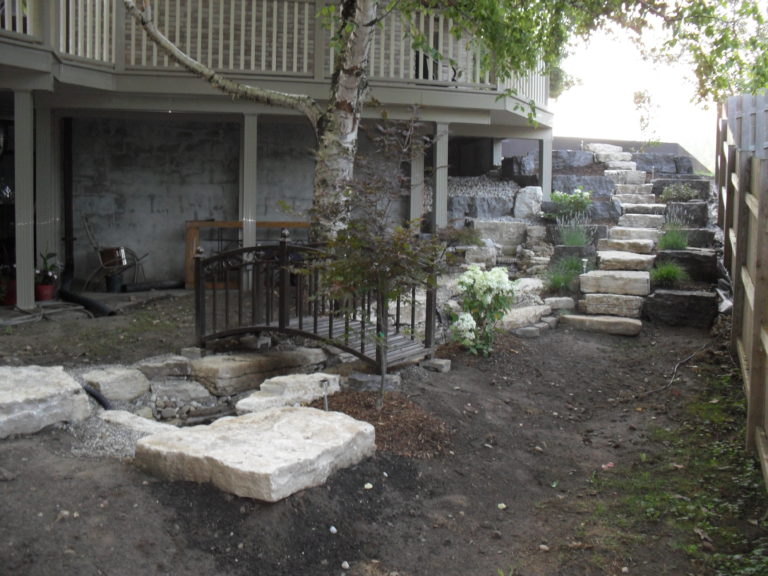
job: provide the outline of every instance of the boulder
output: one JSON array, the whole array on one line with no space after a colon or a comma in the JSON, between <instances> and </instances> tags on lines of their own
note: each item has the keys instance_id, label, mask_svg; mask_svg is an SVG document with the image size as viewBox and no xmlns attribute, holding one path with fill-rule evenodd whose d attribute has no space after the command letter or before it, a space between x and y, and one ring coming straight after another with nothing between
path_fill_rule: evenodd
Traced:
<instances>
[{"instance_id":1,"label":"boulder","mask_svg":"<svg viewBox=\"0 0 768 576\"><path fill-rule=\"evenodd\" d=\"M645 308L645 314L651 321L673 326L685 326L703 328L709 328L718 314L718 298L716 292L702 291L662 290L656 290L646 299Z\"/></svg>"},{"instance_id":2,"label":"boulder","mask_svg":"<svg viewBox=\"0 0 768 576\"><path fill-rule=\"evenodd\" d=\"M82 376L85 383L97 390L109 400L114 401L131 401L150 391L150 382L142 372L137 369L114 366L88 371Z\"/></svg>"},{"instance_id":3,"label":"boulder","mask_svg":"<svg viewBox=\"0 0 768 576\"><path fill-rule=\"evenodd\" d=\"M166 398L178 404L183 404L190 403L194 401L201 402L207 402L214 401L215 397L211 394L207 388L198 382L192 380L174 379L171 378L160 381L153 381L151 384L151 389L154 395L158 398Z\"/></svg>"},{"instance_id":4,"label":"boulder","mask_svg":"<svg viewBox=\"0 0 768 576\"><path fill-rule=\"evenodd\" d=\"M513 309L507 312L498 325L503 329L509 331L535 324L541 320L542 316L546 316L551 314L551 307L544 305L533 305Z\"/></svg>"},{"instance_id":5,"label":"boulder","mask_svg":"<svg viewBox=\"0 0 768 576\"><path fill-rule=\"evenodd\" d=\"M569 297L550 297L544 299L544 304L550 307L553 311L562 310L571 310L575 309L575 302L573 298Z\"/></svg>"},{"instance_id":6,"label":"boulder","mask_svg":"<svg viewBox=\"0 0 768 576\"><path fill-rule=\"evenodd\" d=\"M707 226L709 222L709 207L706 201L700 200L699 201L683 202L671 202L667 203L666 217L667 221L687 228L702 228Z\"/></svg>"},{"instance_id":7,"label":"boulder","mask_svg":"<svg viewBox=\"0 0 768 576\"><path fill-rule=\"evenodd\" d=\"M552 154L552 168L554 172L562 172L566 173L570 170L576 168L581 168L591 166L595 161L595 154L589 151L575 150L555 150Z\"/></svg>"},{"instance_id":8,"label":"boulder","mask_svg":"<svg viewBox=\"0 0 768 576\"><path fill-rule=\"evenodd\" d=\"M692 175L694 171L692 158L689 156L675 156L675 162L678 174Z\"/></svg>"},{"instance_id":9,"label":"boulder","mask_svg":"<svg viewBox=\"0 0 768 576\"><path fill-rule=\"evenodd\" d=\"M192 376L216 396L227 396L258 388L261 383L268 378L287 373L305 373L313 371L326 360L325 352L318 348L298 348L294 350L274 351L259 353L208 356L192 361Z\"/></svg>"},{"instance_id":10,"label":"boulder","mask_svg":"<svg viewBox=\"0 0 768 576\"><path fill-rule=\"evenodd\" d=\"M529 304L539 305L542 303L540 295L544 288L543 281L539 278L522 278L514 282L514 301L516 305L531 305Z\"/></svg>"},{"instance_id":11,"label":"boulder","mask_svg":"<svg viewBox=\"0 0 768 576\"><path fill-rule=\"evenodd\" d=\"M713 249L697 248L690 248L683 250L662 250L657 253L657 262L675 262L682 266L686 271L690 279L694 281L715 284L719 276L717 252Z\"/></svg>"},{"instance_id":12,"label":"boulder","mask_svg":"<svg viewBox=\"0 0 768 576\"><path fill-rule=\"evenodd\" d=\"M507 255L514 255L517 247L526 241L527 226L525 222L521 222L498 220L473 220L472 225L480 238L486 238L491 240L496 244L500 246L502 254Z\"/></svg>"},{"instance_id":13,"label":"boulder","mask_svg":"<svg viewBox=\"0 0 768 576\"><path fill-rule=\"evenodd\" d=\"M709 248L715 246L716 236L715 229L705 228L683 228L682 231L687 235L688 247L703 248Z\"/></svg>"},{"instance_id":14,"label":"boulder","mask_svg":"<svg viewBox=\"0 0 768 576\"><path fill-rule=\"evenodd\" d=\"M679 178L660 178L656 179L652 182L653 186L653 193L658 196L662 195L665 188L674 184L685 184L691 187L696 193L696 198L705 201L709 199L711 192L712 184L710 179L706 179L694 177L686 178L683 177Z\"/></svg>"},{"instance_id":15,"label":"boulder","mask_svg":"<svg viewBox=\"0 0 768 576\"><path fill-rule=\"evenodd\" d=\"M28 434L37 432L53 424L78 421L88 418L91 413L91 407L85 392L80 384L60 367L43 367L37 366L15 367L0 366L0 439L16 434Z\"/></svg>"},{"instance_id":16,"label":"boulder","mask_svg":"<svg viewBox=\"0 0 768 576\"><path fill-rule=\"evenodd\" d=\"M136 368L142 372L150 380L172 377L185 377L189 375L191 370L190 365L190 359L184 355L164 355L146 359L136 364Z\"/></svg>"},{"instance_id":17,"label":"boulder","mask_svg":"<svg viewBox=\"0 0 768 576\"><path fill-rule=\"evenodd\" d=\"M298 491L323 484L334 471L357 463L375 453L375 433L372 425L358 421L344 414L313 409L288 407L276 408L232 418L223 418L210 425L178 429L145 437L138 441L134 462L152 473L173 481L209 482L226 493L275 503Z\"/></svg>"},{"instance_id":18,"label":"boulder","mask_svg":"<svg viewBox=\"0 0 768 576\"><path fill-rule=\"evenodd\" d=\"M615 183L610 179L603 176L560 175L553 175L552 182L552 189L564 192L570 192L580 186L586 191L590 191L592 199L601 198L610 198L613 194L615 190Z\"/></svg>"},{"instance_id":19,"label":"boulder","mask_svg":"<svg viewBox=\"0 0 768 576\"><path fill-rule=\"evenodd\" d=\"M514 207L514 217L523 219L537 217L541 211L541 205L543 198L543 192L541 187L537 186L528 186L519 190L516 195Z\"/></svg>"},{"instance_id":20,"label":"boulder","mask_svg":"<svg viewBox=\"0 0 768 576\"><path fill-rule=\"evenodd\" d=\"M299 374L274 377L264 381L258 391L254 392L237 402L236 407L237 414L242 414L260 411L270 408L303 404L308 404L327 395L331 395L340 391L340 375L319 373Z\"/></svg>"},{"instance_id":21,"label":"boulder","mask_svg":"<svg viewBox=\"0 0 768 576\"><path fill-rule=\"evenodd\" d=\"M650 276L648 271L617 271L595 270L579 276L581 292L588 293L596 293L619 294L641 296L646 296L650 291Z\"/></svg>"},{"instance_id":22,"label":"boulder","mask_svg":"<svg viewBox=\"0 0 768 576\"><path fill-rule=\"evenodd\" d=\"M623 210L620 202L614 198L607 198L603 199L598 199L592 202L588 208L588 214L591 221L596 222L604 222L608 221L614 223L618 222L619 218L622 216Z\"/></svg>"},{"instance_id":23,"label":"boulder","mask_svg":"<svg viewBox=\"0 0 768 576\"><path fill-rule=\"evenodd\" d=\"M665 174L672 174L677 173L677 166L674 154L664 153L634 153L633 158L637 165L637 169L644 171L650 174L654 177Z\"/></svg>"}]
</instances>

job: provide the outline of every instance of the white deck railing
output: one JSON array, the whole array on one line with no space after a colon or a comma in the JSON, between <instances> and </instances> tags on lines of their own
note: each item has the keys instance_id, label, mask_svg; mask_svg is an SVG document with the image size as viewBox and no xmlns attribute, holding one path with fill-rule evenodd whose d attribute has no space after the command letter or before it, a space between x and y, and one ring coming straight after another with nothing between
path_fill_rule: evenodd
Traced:
<instances>
[{"instance_id":1,"label":"white deck railing","mask_svg":"<svg viewBox=\"0 0 768 576\"><path fill-rule=\"evenodd\" d=\"M153 0L155 22L167 37L189 55L216 70L237 75L279 75L320 79L331 76L335 53L328 30L317 23L316 15L323 0ZM173 69L178 67L151 42L139 24L126 16L119 0L0 0L0 34L7 32L17 37L48 41L63 58L71 57L127 71ZM387 15L376 30L370 52L369 73L373 82L453 87L476 91L515 90L519 98L546 107L548 95L548 78L541 74L500 82L481 67L482 54L469 40L458 38L450 32L453 22L441 15L418 14L415 23L432 48L444 56L438 61L415 49L403 22L396 13ZM50 1L55 2L49 31L39 29L40 14Z\"/></svg>"}]
</instances>

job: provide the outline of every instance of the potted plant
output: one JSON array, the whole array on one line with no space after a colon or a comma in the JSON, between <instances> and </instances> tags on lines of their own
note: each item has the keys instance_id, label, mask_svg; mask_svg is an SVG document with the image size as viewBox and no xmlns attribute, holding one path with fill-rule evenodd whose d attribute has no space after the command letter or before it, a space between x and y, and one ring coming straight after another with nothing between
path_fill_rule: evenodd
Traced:
<instances>
[{"instance_id":1,"label":"potted plant","mask_svg":"<svg viewBox=\"0 0 768 576\"><path fill-rule=\"evenodd\" d=\"M55 259L57 253L48 252L39 254L43 265L35 271L35 297L36 301L50 300L54 297L59 274L61 267Z\"/></svg>"}]
</instances>

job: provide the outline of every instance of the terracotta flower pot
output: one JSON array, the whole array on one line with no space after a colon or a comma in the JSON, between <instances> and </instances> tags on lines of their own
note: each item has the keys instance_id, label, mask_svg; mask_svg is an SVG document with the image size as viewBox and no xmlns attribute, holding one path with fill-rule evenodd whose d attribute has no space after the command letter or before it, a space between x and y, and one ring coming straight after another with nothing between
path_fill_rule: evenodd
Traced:
<instances>
[{"instance_id":1,"label":"terracotta flower pot","mask_svg":"<svg viewBox=\"0 0 768 576\"><path fill-rule=\"evenodd\" d=\"M45 284L36 284L35 287L35 301L41 301L52 300L54 297L57 288L53 285Z\"/></svg>"}]
</instances>

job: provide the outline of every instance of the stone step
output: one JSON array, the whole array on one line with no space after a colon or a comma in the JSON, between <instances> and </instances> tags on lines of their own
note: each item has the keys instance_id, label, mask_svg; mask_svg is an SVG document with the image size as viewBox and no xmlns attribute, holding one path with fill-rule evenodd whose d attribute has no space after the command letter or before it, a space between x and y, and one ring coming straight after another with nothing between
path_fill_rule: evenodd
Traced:
<instances>
[{"instance_id":1,"label":"stone step","mask_svg":"<svg viewBox=\"0 0 768 576\"><path fill-rule=\"evenodd\" d=\"M628 170L604 170L604 176L610 179L616 184L645 184L646 173L644 171Z\"/></svg>"},{"instance_id":2,"label":"stone step","mask_svg":"<svg viewBox=\"0 0 768 576\"><path fill-rule=\"evenodd\" d=\"M594 155L595 161L600 163L604 163L620 161L632 161L632 153L628 152L595 152Z\"/></svg>"},{"instance_id":3,"label":"stone step","mask_svg":"<svg viewBox=\"0 0 768 576\"><path fill-rule=\"evenodd\" d=\"M584 149L592 152L596 154L603 153L619 153L623 152L623 148L620 146L611 144L603 143L588 143L584 145Z\"/></svg>"},{"instance_id":4,"label":"stone step","mask_svg":"<svg viewBox=\"0 0 768 576\"><path fill-rule=\"evenodd\" d=\"M60 367L41 367L37 366L15 367L1 366L0 371L0 439L16 434L28 434L35 433L53 424L84 420L90 416L91 408L86 393L80 384Z\"/></svg>"},{"instance_id":5,"label":"stone step","mask_svg":"<svg viewBox=\"0 0 768 576\"><path fill-rule=\"evenodd\" d=\"M625 271L595 270L580 275L580 288L583 293L593 293L618 294L640 296L647 296L650 292L650 276L648 271Z\"/></svg>"},{"instance_id":6,"label":"stone step","mask_svg":"<svg viewBox=\"0 0 768 576\"><path fill-rule=\"evenodd\" d=\"M618 201L623 205L628 204L652 204L656 202L656 197L651 194L641 194L619 193L615 193L612 198Z\"/></svg>"},{"instance_id":7,"label":"stone step","mask_svg":"<svg viewBox=\"0 0 768 576\"><path fill-rule=\"evenodd\" d=\"M613 160L605 163L608 170L621 170L636 171L636 162L629 160Z\"/></svg>"},{"instance_id":8,"label":"stone step","mask_svg":"<svg viewBox=\"0 0 768 576\"><path fill-rule=\"evenodd\" d=\"M308 404L317 399L323 398L325 394L330 395L340 392L340 379L339 375L319 373L309 374L298 374L279 376L268 379L263 382L258 390L238 401L236 405L236 411L238 415L260 411L275 407L290 406L300 404Z\"/></svg>"},{"instance_id":9,"label":"stone step","mask_svg":"<svg viewBox=\"0 0 768 576\"><path fill-rule=\"evenodd\" d=\"M573 327L580 330L618 335L637 336L642 329L642 322L638 319L613 316L595 316L566 315L559 317L562 323Z\"/></svg>"},{"instance_id":10,"label":"stone step","mask_svg":"<svg viewBox=\"0 0 768 576\"><path fill-rule=\"evenodd\" d=\"M615 186L617 194L646 195L653 196L655 197L652 183L644 184L645 183L637 184L627 184L617 183Z\"/></svg>"},{"instance_id":11,"label":"stone step","mask_svg":"<svg viewBox=\"0 0 768 576\"><path fill-rule=\"evenodd\" d=\"M655 255L645 254L640 254L624 251L598 251L597 255L598 259L598 267L602 270L620 270L649 271L653 266L655 259Z\"/></svg>"},{"instance_id":12,"label":"stone step","mask_svg":"<svg viewBox=\"0 0 768 576\"><path fill-rule=\"evenodd\" d=\"M609 315L633 318L640 318L642 313L644 298L639 296L608 294L586 294L584 300L584 309L588 315Z\"/></svg>"},{"instance_id":13,"label":"stone step","mask_svg":"<svg viewBox=\"0 0 768 576\"><path fill-rule=\"evenodd\" d=\"M639 254L648 254L652 253L655 245L654 241L650 240L630 240L621 240L606 238L602 238L598 240L597 250L602 251L618 251L631 252Z\"/></svg>"},{"instance_id":14,"label":"stone step","mask_svg":"<svg viewBox=\"0 0 768 576\"><path fill-rule=\"evenodd\" d=\"M660 229L654 228L641 228L616 226L610 229L609 234L609 239L626 240L650 240L656 243L663 232Z\"/></svg>"},{"instance_id":15,"label":"stone step","mask_svg":"<svg viewBox=\"0 0 768 576\"><path fill-rule=\"evenodd\" d=\"M144 437L137 443L134 463L152 473L172 481L208 482L225 492L239 496L275 502L303 489L323 484L334 471L353 465L375 453L375 432L372 425L358 421L344 414L302 407L283 407L219 420L210 425L181 428Z\"/></svg>"},{"instance_id":16,"label":"stone step","mask_svg":"<svg viewBox=\"0 0 768 576\"><path fill-rule=\"evenodd\" d=\"M650 203L626 203L622 202L621 204L625 214L647 214L664 215L666 211L667 206L666 204Z\"/></svg>"},{"instance_id":17,"label":"stone step","mask_svg":"<svg viewBox=\"0 0 768 576\"><path fill-rule=\"evenodd\" d=\"M626 214L620 217L618 224L623 227L646 228L660 228L664 226L665 222L665 216L656 214Z\"/></svg>"}]
</instances>

